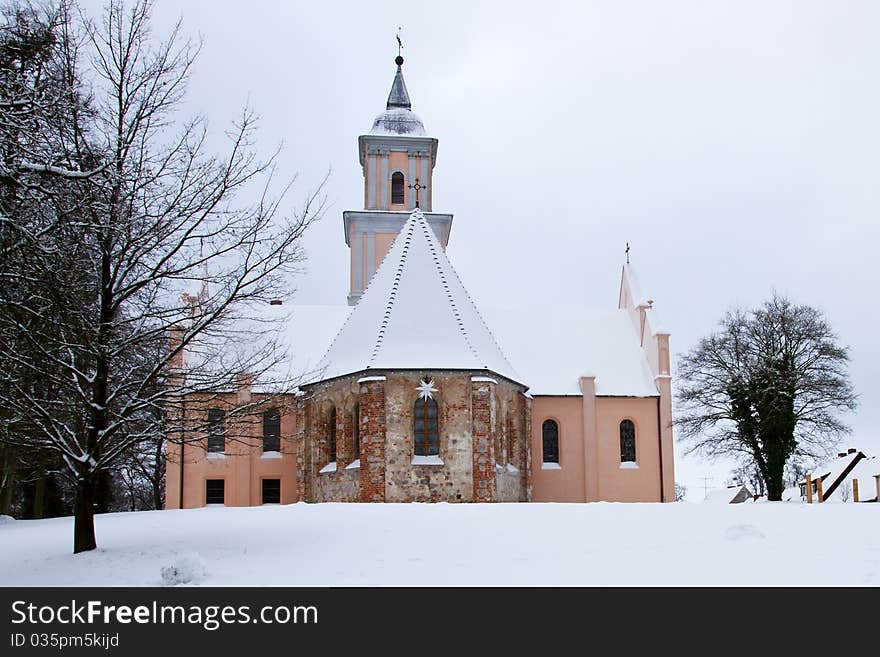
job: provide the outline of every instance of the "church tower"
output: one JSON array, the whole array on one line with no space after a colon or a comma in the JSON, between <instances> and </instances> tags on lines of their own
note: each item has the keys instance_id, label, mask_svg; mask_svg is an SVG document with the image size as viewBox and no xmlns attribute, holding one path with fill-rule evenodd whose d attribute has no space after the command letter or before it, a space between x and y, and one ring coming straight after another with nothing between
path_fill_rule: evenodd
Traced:
<instances>
[{"instance_id":1,"label":"church tower","mask_svg":"<svg viewBox=\"0 0 880 657\"><path fill-rule=\"evenodd\" d=\"M427 135L421 119L413 111L401 68L405 60L399 54L395 61L397 68L384 112L377 116L369 133L358 137L359 158L364 177L364 209L343 212L345 238L350 250L350 282L349 305L355 305L388 251L393 241L415 208L420 208L445 251L454 215L433 212L433 170L436 163L438 140Z\"/></svg>"}]
</instances>

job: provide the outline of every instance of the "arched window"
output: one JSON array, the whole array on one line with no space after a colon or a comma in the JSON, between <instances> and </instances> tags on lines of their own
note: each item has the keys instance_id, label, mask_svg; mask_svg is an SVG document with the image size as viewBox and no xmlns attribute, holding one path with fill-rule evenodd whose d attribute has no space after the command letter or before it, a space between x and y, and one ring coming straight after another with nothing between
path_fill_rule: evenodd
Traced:
<instances>
[{"instance_id":1,"label":"arched window","mask_svg":"<svg viewBox=\"0 0 880 657\"><path fill-rule=\"evenodd\" d=\"M336 462L336 408L332 406L328 414L328 462Z\"/></svg>"},{"instance_id":2,"label":"arched window","mask_svg":"<svg viewBox=\"0 0 880 657\"><path fill-rule=\"evenodd\" d=\"M543 454L543 463L559 463L559 431L557 422L549 419L544 421L542 428Z\"/></svg>"},{"instance_id":3,"label":"arched window","mask_svg":"<svg viewBox=\"0 0 880 657\"><path fill-rule=\"evenodd\" d=\"M403 204L405 191L404 182L404 175L400 172L396 172L392 174L391 181L391 204Z\"/></svg>"},{"instance_id":4,"label":"arched window","mask_svg":"<svg viewBox=\"0 0 880 657\"><path fill-rule=\"evenodd\" d=\"M420 456L426 456L439 455L439 441L438 408L436 401L430 397L420 397L415 401L414 412L414 454Z\"/></svg>"},{"instance_id":5,"label":"arched window","mask_svg":"<svg viewBox=\"0 0 880 657\"><path fill-rule=\"evenodd\" d=\"M636 462L635 424L630 420L626 419L621 422L619 430L620 434L620 448L621 462Z\"/></svg>"},{"instance_id":6,"label":"arched window","mask_svg":"<svg viewBox=\"0 0 880 657\"><path fill-rule=\"evenodd\" d=\"M360 425L359 408L359 404L355 402L353 410L353 420L352 425L353 435L352 437L353 441L352 460L358 460L360 455L359 444Z\"/></svg>"},{"instance_id":7,"label":"arched window","mask_svg":"<svg viewBox=\"0 0 880 657\"><path fill-rule=\"evenodd\" d=\"M280 414L277 408L272 408L263 412L263 452L280 452Z\"/></svg>"}]
</instances>

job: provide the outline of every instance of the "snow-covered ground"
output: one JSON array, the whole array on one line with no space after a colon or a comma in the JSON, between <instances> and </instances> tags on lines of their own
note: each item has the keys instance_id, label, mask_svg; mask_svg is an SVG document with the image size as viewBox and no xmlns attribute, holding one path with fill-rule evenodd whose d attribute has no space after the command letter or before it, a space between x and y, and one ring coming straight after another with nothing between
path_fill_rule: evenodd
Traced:
<instances>
[{"instance_id":1,"label":"snow-covered ground","mask_svg":"<svg viewBox=\"0 0 880 657\"><path fill-rule=\"evenodd\" d=\"M194 510L111 514L96 517L99 551L72 556L72 518L0 523L0 585L151 585L186 582L217 585L880 585L880 504L807 505L792 503L726 505L668 504L301 504L252 508L213 507Z\"/></svg>"}]
</instances>

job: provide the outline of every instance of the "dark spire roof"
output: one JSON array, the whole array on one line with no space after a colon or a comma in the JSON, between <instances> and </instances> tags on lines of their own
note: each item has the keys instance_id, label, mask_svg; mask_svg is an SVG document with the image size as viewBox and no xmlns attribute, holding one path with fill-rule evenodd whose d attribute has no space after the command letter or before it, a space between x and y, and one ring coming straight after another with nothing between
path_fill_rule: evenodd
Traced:
<instances>
[{"instance_id":1,"label":"dark spire roof","mask_svg":"<svg viewBox=\"0 0 880 657\"><path fill-rule=\"evenodd\" d=\"M397 65L397 69L389 96L387 102L387 109L400 108L407 109L411 109L411 103L402 73L402 65L404 61L403 57L398 55L395 60Z\"/></svg>"}]
</instances>

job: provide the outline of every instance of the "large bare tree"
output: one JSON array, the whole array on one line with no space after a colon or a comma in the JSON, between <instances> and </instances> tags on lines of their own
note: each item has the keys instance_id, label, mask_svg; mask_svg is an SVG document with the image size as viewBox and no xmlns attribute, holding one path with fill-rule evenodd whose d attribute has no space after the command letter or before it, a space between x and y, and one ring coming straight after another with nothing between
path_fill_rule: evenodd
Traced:
<instances>
[{"instance_id":1,"label":"large bare tree","mask_svg":"<svg viewBox=\"0 0 880 657\"><path fill-rule=\"evenodd\" d=\"M857 399L848 377L848 351L841 346L823 314L811 306L797 305L783 297L775 296L759 308L749 312L738 310L730 312L721 320L719 330L702 340L678 361L679 385L677 391L678 409L676 423L689 451L703 454L709 457L732 456L755 466L763 479L770 500L781 500L786 465L793 458L819 459L832 453L841 436L849 431L840 414L856 409Z\"/></svg>"},{"instance_id":2,"label":"large bare tree","mask_svg":"<svg viewBox=\"0 0 880 657\"><path fill-rule=\"evenodd\" d=\"M14 148L2 170L15 201L2 209L9 226L2 267L7 281L27 280L28 294L15 293L13 284L0 285L0 405L6 409L9 429L0 435L7 444L60 455L76 488L74 552L95 549L94 510L100 474L114 469L143 441L155 441L158 432L174 434L173 422L187 396L213 394L229 388L238 374L269 375L284 355L272 324L254 320L270 299L285 296L302 261L301 235L324 210L320 184L296 210L288 207L287 196L293 180L275 185L276 152L261 160L255 145L255 116L246 109L228 132L228 147L223 155L210 154L207 124L202 117L179 118L179 110L200 45L183 38L179 24L161 41L150 32L150 1L110 0L99 20L92 21L70 2L61 2L51 24L50 67L57 79L47 99L33 94L18 106L14 96L2 100L33 113L48 113L49 101L63 104L62 111L33 140L41 148ZM188 356L186 377L176 370L183 352Z\"/></svg>"}]
</instances>

